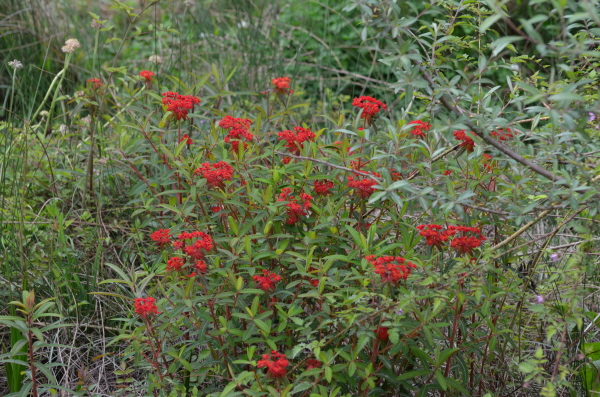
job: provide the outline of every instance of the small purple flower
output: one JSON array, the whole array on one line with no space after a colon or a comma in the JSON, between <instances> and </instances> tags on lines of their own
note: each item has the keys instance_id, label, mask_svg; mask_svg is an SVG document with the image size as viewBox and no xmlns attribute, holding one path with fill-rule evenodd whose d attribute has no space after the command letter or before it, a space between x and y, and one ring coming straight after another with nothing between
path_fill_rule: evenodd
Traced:
<instances>
[{"instance_id":1,"label":"small purple flower","mask_svg":"<svg viewBox=\"0 0 600 397\"><path fill-rule=\"evenodd\" d=\"M543 296L541 295L537 295L536 298L537 303L540 304L544 303L545 300Z\"/></svg>"},{"instance_id":2,"label":"small purple flower","mask_svg":"<svg viewBox=\"0 0 600 397\"><path fill-rule=\"evenodd\" d=\"M558 253L554 253L550 255L550 259L554 262L556 262L560 259L560 255Z\"/></svg>"},{"instance_id":3,"label":"small purple flower","mask_svg":"<svg viewBox=\"0 0 600 397\"><path fill-rule=\"evenodd\" d=\"M596 117L595 113L591 112L588 112L589 118L589 122L593 122L594 121Z\"/></svg>"},{"instance_id":4,"label":"small purple flower","mask_svg":"<svg viewBox=\"0 0 600 397\"><path fill-rule=\"evenodd\" d=\"M396 312L397 315L402 315L404 313L403 309L398 309Z\"/></svg>"}]
</instances>

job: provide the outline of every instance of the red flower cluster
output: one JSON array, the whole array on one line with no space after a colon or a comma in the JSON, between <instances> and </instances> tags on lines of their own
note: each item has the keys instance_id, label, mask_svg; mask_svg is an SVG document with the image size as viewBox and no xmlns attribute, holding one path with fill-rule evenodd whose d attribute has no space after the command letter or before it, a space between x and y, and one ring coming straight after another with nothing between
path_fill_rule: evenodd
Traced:
<instances>
[{"instance_id":1,"label":"red flower cluster","mask_svg":"<svg viewBox=\"0 0 600 397\"><path fill-rule=\"evenodd\" d=\"M306 363L306 369L309 370L315 368L319 368L322 366L322 362L316 359L308 359Z\"/></svg>"},{"instance_id":2,"label":"red flower cluster","mask_svg":"<svg viewBox=\"0 0 600 397\"><path fill-rule=\"evenodd\" d=\"M480 234L480 229L473 227L457 226L451 225L447 228L455 233L461 232L462 236L454 238L449 247L456 249L455 250L460 254L472 255L472 250L480 246L487 239ZM475 236L470 236L466 234L475 234Z\"/></svg>"},{"instance_id":3,"label":"red flower cluster","mask_svg":"<svg viewBox=\"0 0 600 397\"><path fill-rule=\"evenodd\" d=\"M89 83L90 87L95 90L99 89L103 84L99 78L93 78L91 79L87 79L86 82Z\"/></svg>"},{"instance_id":4,"label":"red flower cluster","mask_svg":"<svg viewBox=\"0 0 600 397\"><path fill-rule=\"evenodd\" d=\"M348 175L348 187L354 189L359 196L364 199L368 198L375 190L374 186L378 183L376 181L370 178L359 174L355 176L351 175ZM369 173L377 177L381 177L380 173L373 172Z\"/></svg>"},{"instance_id":5,"label":"red flower cluster","mask_svg":"<svg viewBox=\"0 0 600 397\"><path fill-rule=\"evenodd\" d=\"M168 260L167 265L166 267L167 271L179 271L185 265L185 261L183 258L179 257L173 257Z\"/></svg>"},{"instance_id":6,"label":"red flower cluster","mask_svg":"<svg viewBox=\"0 0 600 397\"><path fill-rule=\"evenodd\" d=\"M374 331L378 339L382 341L388 341L389 339L388 327L383 327L379 326Z\"/></svg>"},{"instance_id":7,"label":"red flower cluster","mask_svg":"<svg viewBox=\"0 0 600 397\"><path fill-rule=\"evenodd\" d=\"M299 197L291 197L291 188L284 188L279 196L278 201L287 201L289 204L286 204L288 218L286 223L291 225L295 223L303 216L307 214L307 210L312 206L311 201L313 197L305 193L301 193Z\"/></svg>"},{"instance_id":8,"label":"red flower cluster","mask_svg":"<svg viewBox=\"0 0 600 397\"><path fill-rule=\"evenodd\" d=\"M266 270L262 270L263 275L254 275L253 278L255 282L259 285L259 288L267 292L272 291L275 289L276 282L278 282L281 280L281 276L274 273Z\"/></svg>"},{"instance_id":9,"label":"red flower cluster","mask_svg":"<svg viewBox=\"0 0 600 397\"><path fill-rule=\"evenodd\" d=\"M417 230L420 230L420 235L426 238L426 244L432 246L439 248L446 242L453 233L449 233L449 230L442 230L444 226L433 224L424 224L417 226Z\"/></svg>"},{"instance_id":10,"label":"red flower cluster","mask_svg":"<svg viewBox=\"0 0 600 397\"><path fill-rule=\"evenodd\" d=\"M267 373L270 377L275 378L280 378L286 376L286 369L289 365L289 361L287 360L285 355L273 350L270 354L266 354L262 356L263 359L258 361L257 368L267 368Z\"/></svg>"},{"instance_id":11,"label":"red flower cluster","mask_svg":"<svg viewBox=\"0 0 600 397\"><path fill-rule=\"evenodd\" d=\"M180 141L180 144L183 141L185 141L187 145L189 145L193 144L193 140L190 138L188 134L184 134Z\"/></svg>"},{"instance_id":12,"label":"red flower cluster","mask_svg":"<svg viewBox=\"0 0 600 397\"><path fill-rule=\"evenodd\" d=\"M286 146L290 151L293 154L299 155L305 141L313 141L317 137L310 129L299 127L294 127L294 131L288 130L278 132L278 140L283 140L287 141Z\"/></svg>"},{"instance_id":13,"label":"red flower cluster","mask_svg":"<svg viewBox=\"0 0 600 397\"><path fill-rule=\"evenodd\" d=\"M147 298L136 298L134 304L134 308L137 314L143 317L146 317L151 314L159 314L157 307L155 303L155 300L152 296Z\"/></svg>"},{"instance_id":14,"label":"red flower cluster","mask_svg":"<svg viewBox=\"0 0 600 397\"><path fill-rule=\"evenodd\" d=\"M208 270L207 264L203 261L202 260L198 260L194 265L194 268L197 272L202 273L206 273Z\"/></svg>"},{"instance_id":15,"label":"red flower cluster","mask_svg":"<svg viewBox=\"0 0 600 397\"><path fill-rule=\"evenodd\" d=\"M207 162L203 163L200 167L195 170L195 175L200 175L207 180L207 182L211 187L216 188L224 188L224 182L231 180L233 173L233 168L228 164L222 161L220 161L214 164L211 164Z\"/></svg>"},{"instance_id":16,"label":"red flower cluster","mask_svg":"<svg viewBox=\"0 0 600 397\"><path fill-rule=\"evenodd\" d=\"M207 252L213 249L213 243L212 238L207 234L199 231L195 231L191 233L182 233L177 237L177 241L173 243L174 248L182 250L185 254L189 255L193 259L198 260L202 260ZM192 239L197 239L192 243L190 243Z\"/></svg>"},{"instance_id":17,"label":"red flower cluster","mask_svg":"<svg viewBox=\"0 0 600 397\"><path fill-rule=\"evenodd\" d=\"M150 71L144 70L139 73L139 74L141 77L145 79L147 83L151 83L153 78L155 75L156 74Z\"/></svg>"},{"instance_id":18,"label":"red flower cluster","mask_svg":"<svg viewBox=\"0 0 600 397\"><path fill-rule=\"evenodd\" d=\"M450 175L452 174L452 170L445 170L443 173L443 175Z\"/></svg>"},{"instance_id":19,"label":"red flower cluster","mask_svg":"<svg viewBox=\"0 0 600 397\"><path fill-rule=\"evenodd\" d=\"M419 120L415 120L408 123L408 125L412 125L414 126L411 131L412 134L416 137L425 137L425 132L429 131L432 127L431 124Z\"/></svg>"},{"instance_id":20,"label":"red flower cluster","mask_svg":"<svg viewBox=\"0 0 600 397\"><path fill-rule=\"evenodd\" d=\"M313 278L309 280L309 284L310 283L312 287L318 287L320 280L319 278ZM309 274L310 273L317 273L318 271L319 270L312 266L308 269Z\"/></svg>"},{"instance_id":21,"label":"red flower cluster","mask_svg":"<svg viewBox=\"0 0 600 397\"><path fill-rule=\"evenodd\" d=\"M460 145L461 147L465 147L467 152L473 152L475 144L473 140L473 139L466 135L465 130L459 130L454 132L454 136L456 140L462 141Z\"/></svg>"},{"instance_id":22,"label":"red flower cluster","mask_svg":"<svg viewBox=\"0 0 600 397\"><path fill-rule=\"evenodd\" d=\"M227 115L219 123L219 127L229 130L228 135L224 138L224 142L232 144L232 151L236 153L238 152L239 143L243 142L245 149L249 145L245 142L250 142L255 136L248 130L252 122L250 119L235 118L231 116Z\"/></svg>"},{"instance_id":23,"label":"red flower cluster","mask_svg":"<svg viewBox=\"0 0 600 397\"><path fill-rule=\"evenodd\" d=\"M369 123L375 115L382 109L387 110L387 106L384 103L369 96L359 96L361 97L354 98L352 104L354 106L362 109L361 119L366 119Z\"/></svg>"},{"instance_id":24,"label":"red flower cluster","mask_svg":"<svg viewBox=\"0 0 600 397\"><path fill-rule=\"evenodd\" d=\"M394 170L395 169L389 169L390 174L392 181L398 181L403 179L403 175L399 172Z\"/></svg>"},{"instance_id":25,"label":"red flower cluster","mask_svg":"<svg viewBox=\"0 0 600 397\"><path fill-rule=\"evenodd\" d=\"M271 83L275 86L274 91L275 93L280 94L284 94L293 93L293 90L290 90L290 83L291 81L289 77L278 77L280 78L275 78L271 80Z\"/></svg>"},{"instance_id":26,"label":"red flower cluster","mask_svg":"<svg viewBox=\"0 0 600 397\"><path fill-rule=\"evenodd\" d=\"M373 255L371 255L364 258L375 267L375 273L380 275L381 279L385 282L393 283L394 284L401 280L406 280L410 274L412 268L416 268L415 264L408 262L402 257L385 256L377 258Z\"/></svg>"},{"instance_id":27,"label":"red flower cluster","mask_svg":"<svg viewBox=\"0 0 600 397\"><path fill-rule=\"evenodd\" d=\"M193 110L194 105L200 103L200 99L194 96L188 95L181 95L175 92L166 92L162 94L163 98L162 101L163 105L167 106L167 110L173 113L172 117L178 120L183 120L187 119L188 112Z\"/></svg>"},{"instance_id":28,"label":"red flower cluster","mask_svg":"<svg viewBox=\"0 0 600 397\"><path fill-rule=\"evenodd\" d=\"M151 234L150 237L157 245L161 248L169 244L171 236L170 235L170 230L168 229L159 229Z\"/></svg>"},{"instance_id":29,"label":"red flower cluster","mask_svg":"<svg viewBox=\"0 0 600 397\"><path fill-rule=\"evenodd\" d=\"M488 154L484 154L482 155L484 158L484 165L483 167L485 171L491 172L492 170L492 166L491 161L492 163L493 156Z\"/></svg>"},{"instance_id":30,"label":"red flower cluster","mask_svg":"<svg viewBox=\"0 0 600 397\"><path fill-rule=\"evenodd\" d=\"M289 164L291 160L291 158L286 156L287 157L283 157L282 162L285 165Z\"/></svg>"},{"instance_id":31,"label":"red flower cluster","mask_svg":"<svg viewBox=\"0 0 600 397\"><path fill-rule=\"evenodd\" d=\"M334 187L334 183L332 181L328 180L316 180L314 184L314 190L317 194L325 196L331 194L330 190Z\"/></svg>"},{"instance_id":32,"label":"red flower cluster","mask_svg":"<svg viewBox=\"0 0 600 397\"><path fill-rule=\"evenodd\" d=\"M462 233L462 236L454 237L450 244L450 247L455 249L461 254L466 254L471 255L473 249L479 247L486 238L480 234L480 228L472 227L449 225L445 231L443 226L434 224L417 225L417 229L420 230L420 235L426 238L426 244L432 246L439 248L453 236L454 236L458 233ZM473 234L476 236L470 236L467 234Z\"/></svg>"},{"instance_id":33,"label":"red flower cluster","mask_svg":"<svg viewBox=\"0 0 600 397\"><path fill-rule=\"evenodd\" d=\"M514 138L516 134L509 128L503 129L505 128L501 128L499 129L491 132L491 136L495 137L501 141L505 141L510 140Z\"/></svg>"}]
</instances>

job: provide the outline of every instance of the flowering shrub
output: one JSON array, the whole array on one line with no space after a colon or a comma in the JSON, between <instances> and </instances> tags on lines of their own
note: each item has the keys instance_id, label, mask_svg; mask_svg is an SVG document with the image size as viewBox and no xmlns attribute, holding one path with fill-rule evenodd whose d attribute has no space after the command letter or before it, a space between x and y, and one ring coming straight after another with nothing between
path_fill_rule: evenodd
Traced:
<instances>
[{"instance_id":1,"label":"flowering shrub","mask_svg":"<svg viewBox=\"0 0 600 397\"><path fill-rule=\"evenodd\" d=\"M353 0L331 6L362 13L360 38L381 52L385 73L355 73L327 67L319 70L340 74L348 84L317 98L314 87L329 78L301 75L281 77L271 80L273 96L258 94L268 79L241 91L238 83L273 71L272 65L259 65L256 76L238 76L227 69L228 62L183 68L154 53L150 58L162 75L108 67L105 81L72 82L84 91L63 95L60 83L79 43L69 42L62 71L44 98L56 98L51 107L37 103L21 129L1 121L0 148L25 151L0 177L30 183L3 201L11 205L30 193L38 201L12 209L32 213L31 219L15 221L17 241L29 251L4 256L8 267L17 269L5 281L9 297L18 287L36 286L53 274L64 278L54 285L63 318L76 318L80 311L100 312L99 329L111 338L99 357L110 357L106 371L119 385L108 392L85 390L86 373L63 377L80 381L73 395L237 396L388 396L585 395L597 388L595 294L599 200L597 119L589 116L597 101L594 16L587 2L525 5L536 13L534 22L511 17L483 2L363 2ZM32 294L24 294L23 302L11 302L23 319L5 312L0 321L9 330L11 347L0 357L13 384L35 383L36 370L63 344L34 343L33 338L63 327L38 321L34 312L48 309L47 301L35 307ZM545 44L535 31L548 23L541 17L567 23L570 30L545 32L556 41ZM20 106L18 64L13 61L9 105ZM79 283L83 260L106 278ZM40 183L42 165L58 156L67 158ZM45 246L38 245L45 227L57 240ZM65 219L62 209L81 201L73 219ZM108 315L91 299L105 299L113 305ZM64 192L73 198L68 205L52 198ZM213 35L215 47L231 37ZM75 264L69 271L62 269L63 257ZM65 147L76 148L75 156L63 155ZM496 34L508 25L514 36ZM350 95L359 90L379 98ZM82 249L82 234L93 250ZM50 365L40 377L51 379ZM80 233L85 222L92 232ZM106 217L118 210L120 219ZM131 19L131 9L119 4Z\"/></svg>"}]
</instances>

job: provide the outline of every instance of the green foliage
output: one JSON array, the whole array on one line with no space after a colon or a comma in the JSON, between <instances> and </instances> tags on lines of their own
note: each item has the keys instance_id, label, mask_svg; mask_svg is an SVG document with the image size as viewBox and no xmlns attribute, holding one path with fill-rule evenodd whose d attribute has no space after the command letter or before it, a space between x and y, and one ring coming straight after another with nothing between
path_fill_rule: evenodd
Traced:
<instances>
[{"instance_id":1,"label":"green foliage","mask_svg":"<svg viewBox=\"0 0 600 397\"><path fill-rule=\"evenodd\" d=\"M1 45L26 65L22 70L0 65L4 101L0 126L0 161L1 292L20 311L2 313L2 361L8 381L5 390L16 395L68 392L75 395L332 396L592 395L597 388L598 182L598 12L596 2L395 1L301 2L197 1L119 2L91 4L60 1L46 9L31 0L23 12L19 2L4 2L2 29ZM50 31L78 38L83 47L66 55ZM383 102L377 109L352 107L351 99L367 93ZM201 98L200 104L169 104L168 91ZM138 75L144 68L156 74L148 80ZM58 317L55 323L42 322L45 315ZM82 354L66 353L73 343ZM240 118L234 128L227 116ZM290 76L286 84L271 79ZM35 305L33 289L43 302Z\"/></svg>"}]
</instances>

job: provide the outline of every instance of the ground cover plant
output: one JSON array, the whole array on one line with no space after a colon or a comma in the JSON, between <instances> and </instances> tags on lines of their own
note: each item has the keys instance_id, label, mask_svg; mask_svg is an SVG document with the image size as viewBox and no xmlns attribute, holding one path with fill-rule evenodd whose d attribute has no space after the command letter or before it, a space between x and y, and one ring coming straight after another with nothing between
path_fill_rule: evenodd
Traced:
<instances>
[{"instance_id":1,"label":"ground cover plant","mask_svg":"<svg viewBox=\"0 0 600 397\"><path fill-rule=\"evenodd\" d=\"M513 2L459 1L229 2L178 1L85 3L37 2L3 4L2 71L0 214L2 258L0 332L0 394L15 396L534 396L593 395L599 391L598 214L600 199L598 103L598 1Z\"/></svg>"}]
</instances>

